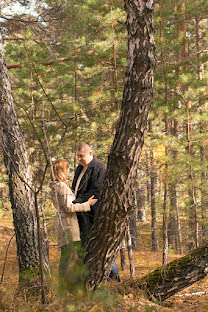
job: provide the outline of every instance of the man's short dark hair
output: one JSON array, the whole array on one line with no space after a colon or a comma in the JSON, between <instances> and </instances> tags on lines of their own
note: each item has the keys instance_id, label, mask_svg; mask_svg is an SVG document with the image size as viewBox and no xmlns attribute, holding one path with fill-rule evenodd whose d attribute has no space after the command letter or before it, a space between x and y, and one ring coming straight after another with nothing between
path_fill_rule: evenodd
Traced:
<instances>
[{"instance_id":1,"label":"man's short dark hair","mask_svg":"<svg viewBox=\"0 0 208 312\"><path fill-rule=\"evenodd\" d=\"M77 148L77 151L79 151L83 150L87 152L92 152L92 150L90 146L86 143L83 142L79 144Z\"/></svg>"}]
</instances>

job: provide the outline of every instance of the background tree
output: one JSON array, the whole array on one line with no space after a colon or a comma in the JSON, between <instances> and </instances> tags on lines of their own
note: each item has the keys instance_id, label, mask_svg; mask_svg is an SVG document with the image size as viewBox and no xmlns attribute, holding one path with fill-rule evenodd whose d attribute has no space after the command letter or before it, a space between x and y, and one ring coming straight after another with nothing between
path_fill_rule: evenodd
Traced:
<instances>
[{"instance_id":1,"label":"background tree","mask_svg":"<svg viewBox=\"0 0 208 312\"><path fill-rule=\"evenodd\" d=\"M2 43L2 38L0 38L0 90L1 118L1 141L4 157L4 161L8 174L10 198L12 208L17 247L18 260L20 273L23 273L27 271L37 271L39 262L37 228L37 220L35 210L34 197L34 193L32 190L32 177L28 159L27 151L14 108L9 76L5 61Z\"/></svg>"}]
</instances>

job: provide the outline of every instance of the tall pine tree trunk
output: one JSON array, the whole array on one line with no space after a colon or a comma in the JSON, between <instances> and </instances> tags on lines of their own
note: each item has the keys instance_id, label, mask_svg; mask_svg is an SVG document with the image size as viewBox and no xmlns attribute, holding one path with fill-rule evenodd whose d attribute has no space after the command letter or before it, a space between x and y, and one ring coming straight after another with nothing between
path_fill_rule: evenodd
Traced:
<instances>
[{"instance_id":1,"label":"tall pine tree trunk","mask_svg":"<svg viewBox=\"0 0 208 312\"><path fill-rule=\"evenodd\" d=\"M158 248L157 230L156 228L156 201L155 203L156 195L156 181L157 177L156 168L155 168L153 152L151 150L151 157L150 155L151 161L151 174L150 172L151 180L151 223L152 241L152 250L157 252Z\"/></svg>"},{"instance_id":2,"label":"tall pine tree trunk","mask_svg":"<svg viewBox=\"0 0 208 312\"><path fill-rule=\"evenodd\" d=\"M0 38L0 107L1 129L0 133L5 165L7 170L9 182L9 190L13 216L17 247L17 251L20 273L32 269L36 270L39 262L37 232L37 221L35 213L34 194L31 189L32 185L32 177L28 160L27 152L21 130L20 129L13 103L13 100L11 92L11 86L3 50L2 38Z\"/></svg>"},{"instance_id":3,"label":"tall pine tree trunk","mask_svg":"<svg viewBox=\"0 0 208 312\"><path fill-rule=\"evenodd\" d=\"M162 261L163 265L165 265L167 264L168 256L168 186L168 169L167 156L168 158L167 146L165 149L165 153L166 159L164 173L164 192L163 211L163 254ZM168 127L167 126L167 119L166 122L166 131Z\"/></svg>"},{"instance_id":4,"label":"tall pine tree trunk","mask_svg":"<svg viewBox=\"0 0 208 312\"><path fill-rule=\"evenodd\" d=\"M193 249L193 248L198 246L198 226L197 205L196 194L195 177L192 163L191 159L193 156L192 141L191 143L192 135L192 118L191 113L192 107L192 103L190 99L188 100L184 99L184 106L187 113L186 128L187 145L186 149L188 156L189 161L187 167L188 173L187 182L187 186L188 190L187 191L189 199L189 243L188 245L189 249ZM177 28L178 40L184 39L181 43L181 47L179 55L180 62L182 60L184 64L187 59L189 49L188 45L186 23L186 16L185 18L186 10L186 5L185 1L182 1L177 4L177 12L180 16L179 20L177 24ZM179 68L180 72L189 69L185 63L184 68ZM184 94L187 90L187 86L183 86L182 91Z\"/></svg>"},{"instance_id":5,"label":"tall pine tree trunk","mask_svg":"<svg viewBox=\"0 0 208 312\"><path fill-rule=\"evenodd\" d=\"M202 242L206 242L207 236L208 231L206 222L207 218L208 197L208 193L207 188L208 190L207 175L206 164L207 156L206 158L207 152L206 148L201 142L200 145L200 149L201 171L201 223L201 238ZM197 71L198 69L198 80L203 82L204 78L204 66L201 60L202 54L201 50L202 48L200 30L200 21L198 16L196 16L195 19L195 28L196 46L198 62ZM200 123L200 134L203 135L206 124L202 121ZM199 99L200 114L202 117L203 111L203 103L202 99Z\"/></svg>"},{"instance_id":6,"label":"tall pine tree trunk","mask_svg":"<svg viewBox=\"0 0 208 312\"><path fill-rule=\"evenodd\" d=\"M100 207L87 242L85 259L87 263L89 271L89 282L91 288L96 289L103 280L110 272L114 260L117 254L121 242L124 237L126 225L132 212L134 206L132 192L136 176L138 162L141 152L144 140L144 136L148 115L153 98L153 76L155 64L155 49L153 23L154 0L129 0L124 2L127 13L127 19L126 23L128 32L128 53L126 74L126 78L121 109L120 117L113 144L110 151L105 179L100 200Z\"/></svg>"},{"instance_id":7,"label":"tall pine tree trunk","mask_svg":"<svg viewBox=\"0 0 208 312\"><path fill-rule=\"evenodd\" d=\"M164 185L164 194L163 211L163 254L162 261L163 265L165 265L167 264L168 256L168 242L167 225L168 227L167 220L167 187L167 183L165 180Z\"/></svg>"},{"instance_id":8,"label":"tall pine tree trunk","mask_svg":"<svg viewBox=\"0 0 208 312\"><path fill-rule=\"evenodd\" d=\"M137 197L137 217L138 221L142 222L146 222L147 218L146 217L145 200L145 185L139 185L136 193Z\"/></svg>"},{"instance_id":9,"label":"tall pine tree trunk","mask_svg":"<svg viewBox=\"0 0 208 312\"><path fill-rule=\"evenodd\" d=\"M137 178L138 182L136 184L136 192L135 192L137 211L137 217L138 221L142 222L146 222L146 216L145 201L146 195L144 177L144 172L140 172L138 169L138 174Z\"/></svg>"},{"instance_id":10,"label":"tall pine tree trunk","mask_svg":"<svg viewBox=\"0 0 208 312\"><path fill-rule=\"evenodd\" d=\"M137 245L137 233L136 218L137 218L136 215L136 208L135 193L133 194L134 202L134 207L131 215L130 218L129 228L130 228L131 241L132 249L136 249Z\"/></svg>"},{"instance_id":11,"label":"tall pine tree trunk","mask_svg":"<svg viewBox=\"0 0 208 312\"><path fill-rule=\"evenodd\" d=\"M145 154L146 162L146 188L147 198L147 202L150 206L151 204L151 188L150 173L150 164L149 164L150 162L147 151Z\"/></svg>"},{"instance_id":12,"label":"tall pine tree trunk","mask_svg":"<svg viewBox=\"0 0 208 312\"><path fill-rule=\"evenodd\" d=\"M177 251L177 231L176 212L176 206L177 202L176 191L176 183L174 180L173 182L171 181L169 185L170 193L169 191L170 197L170 210L169 214L168 233L168 239L169 245Z\"/></svg>"},{"instance_id":13,"label":"tall pine tree trunk","mask_svg":"<svg viewBox=\"0 0 208 312\"><path fill-rule=\"evenodd\" d=\"M182 244L182 237L181 228L180 217L180 213L178 199L178 195L176 194L177 201L176 204L176 213L177 229L178 245L179 252L182 256L183 253Z\"/></svg>"},{"instance_id":14,"label":"tall pine tree trunk","mask_svg":"<svg viewBox=\"0 0 208 312\"><path fill-rule=\"evenodd\" d=\"M198 247L199 246L199 242L198 221L197 210L198 206L196 196L195 176L191 159L193 157L192 155L191 138L191 134L190 115L189 104L187 104L187 141L188 143L187 148L187 152L189 156L189 165L188 186L189 206L189 226L190 230L189 239L189 248L190 250Z\"/></svg>"},{"instance_id":15,"label":"tall pine tree trunk","mask_svg":"<svg viewBox=\"0 0 208 312\"><path fill-rule=\"evenodd\" d=\"M164 197L163 204L163 248L162 261L163 265L167 264L168 256L168 161L167 163L168 155L168 149L166 145L165 147L165 159L166 157L164 172L164 194L163 199ZM168 91L167 76L166 55L164 49L162 49L161 54L161 59L163 68L164 90L164 102L166 108L168 105ZM160 21L160 38L164 37L163 36L163 18L162 14L163 10L163 0L159 0ZM167 114L165 112L164 116L165 128L165 136L169 137L169 131Z\"/></svg>"}]
</instances>

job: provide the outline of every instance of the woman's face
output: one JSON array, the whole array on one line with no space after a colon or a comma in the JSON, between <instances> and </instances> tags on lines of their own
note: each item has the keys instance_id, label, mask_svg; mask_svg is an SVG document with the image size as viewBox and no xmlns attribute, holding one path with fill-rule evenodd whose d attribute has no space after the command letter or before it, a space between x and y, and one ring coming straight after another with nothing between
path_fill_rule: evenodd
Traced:
<instances>
[{"instance_id":1,"label":"woman's face","mask_svg":"<svg viewBox=\"0 0 208 312\"><path fill-rule=\"evenodd\" d=\"M64 170L64 174L67 180L69 172L69 168L65 168Z\"/></svg>"}]
</instances>

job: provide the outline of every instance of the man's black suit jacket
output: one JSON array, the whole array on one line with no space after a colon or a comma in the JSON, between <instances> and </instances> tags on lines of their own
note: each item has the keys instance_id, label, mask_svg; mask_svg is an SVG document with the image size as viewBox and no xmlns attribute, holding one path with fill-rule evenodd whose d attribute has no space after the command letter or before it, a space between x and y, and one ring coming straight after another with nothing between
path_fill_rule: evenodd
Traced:
<instances>
[{"instance_id":1,"label":"man's black suit jacket","mask_svg":"<svg viewBox=\"0 0 208 312\"><path fill-rule=\"evenodd\" d=\"M86 202L93 194L95 199L99 199L100 192L102 187L105 175L106 170L105 165L101 162L94 156L93 159L89 165L81 180L77 191L76 198L72 203L81 203ZM81 212L77 213L77 216L79 224L82 242L84 243L87 235L93 222L95 213L99 204L99 200L95 205L91 207L91 212ZM83 168L82 164L77 166L72 185L72 189L75 190L77 180Z\"/></svg>"}]
</instances>

